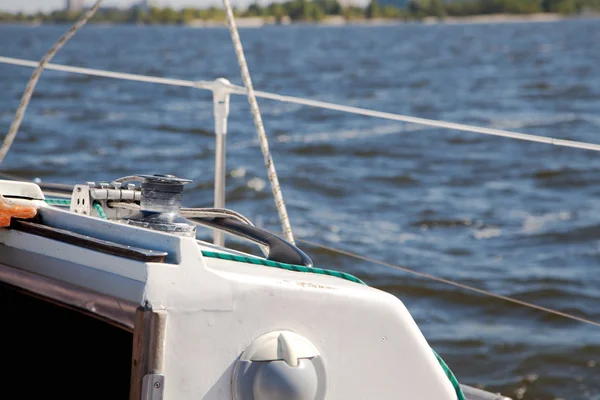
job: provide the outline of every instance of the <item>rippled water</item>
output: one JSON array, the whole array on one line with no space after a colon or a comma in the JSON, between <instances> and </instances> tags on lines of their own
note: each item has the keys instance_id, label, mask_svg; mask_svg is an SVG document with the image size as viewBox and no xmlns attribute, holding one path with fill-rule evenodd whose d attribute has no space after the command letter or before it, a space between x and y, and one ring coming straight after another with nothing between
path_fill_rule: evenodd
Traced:
<instances>
[{"instance_id":1,"label":"rippled water","mask_svg":"<svg viewBox=\"0 0 600 400\"><path fill-rule=\"evenodd\" d=\"M595 153L385 121L262 100L261 108L296 235L596 320L600 319L600 158ZM380 110L600 143L600 21L568 21L555 23L445 26L347 27L276 27L241 31L256 88ZM212 200L214 139L211 94L195 90L79 76L47 71L43 74L14 147L2 166L2 171L68 183L105 180L134 173L173 173L196 181L186 197L189 206L210 205ZM600 329L491 299L321 250L305 248L318 266L342 269L402 298L433 347L448 361L462 382L523 399L600 399ZM222 76L240 84L237 65L226 29L149 28L88 26L54 58L57 63L187 79L213 79ZM246 99L232 98L228 143L228 205L269 229L280 231ZM37 60L66 27L0 27L0 55ZM0 130L6 133L31 69L0 65Z\"/></svg>"}]
</instances>

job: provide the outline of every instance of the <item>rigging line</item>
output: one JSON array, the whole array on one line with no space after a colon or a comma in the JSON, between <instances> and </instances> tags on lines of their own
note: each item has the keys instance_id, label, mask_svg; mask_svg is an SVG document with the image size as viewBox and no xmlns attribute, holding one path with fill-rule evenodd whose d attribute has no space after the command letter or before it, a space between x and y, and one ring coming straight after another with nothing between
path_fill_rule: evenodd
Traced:
<instances>
[{"instance_id":1,"label":"rigging line","mask_svg":"<svg viewBox=\"0 0 600 400\"><path fill-rule=\"evenodd\" d=\"M253 86L236 23L233 13L231 4L229 0L222 0L226 10L226 15L229 29L235 52L237 58L254 122L263 156L276 207L285 237L291 244L295 244L290 222L273 160L269 148L268 141Z\"/></svg>"},{"instance_id":2,"label":"rigging line","mask_svg":"<svg viewBox=\"0 0 600 400\"><path fill-rule=\"evenodd\" d=\"M36 85L44 68L69 39L94 15L99 8L103 0L97 0L93 7L88 10L66 33L58 39L50 49L45 54L32 74L28 82L24 92L12 123L0 149L0 165L9 150L17 134L26 110Z\"/></svg>"},{"instance_id":3,"label":"rigging line","mask_svg":"<svg viewBox=\"0 0 600 400\"><path fill-rule=\"evenodd\" d=\"M562 139L476 126L449 122L439 120L427 119L380 111L313 100L261 91L254 91L256 97L319 108L384 119L415 124L502 137L548 144L564 147L577 148L596 151L600 151L600 144L596 144ZM190 87L205 90L212 90L213 83L209 81L195 81L157 77L135 74L123 73L94 69L68 66L59 64L47 64L44 69L87 75L175 86ZM39 66L39 62L0 56L0 63L31 67ZM240 95L247 95L246 88L232 84L230 88L233 94Z\"/></svg>"},{"instance_id":4,"label":"rigging line","mask_svg":"<svg viewBox=\"0 0 600 400\"><path fill-rule=\"evenodd\" d=\"M535 309L566 318L592 325L600 327L600 322L588 319L556 310L510 297L498 294L478 288L450 280L397 265L367 257L359 254L325 245L304 239L298 239L298 241L312 246L321 248L350 257L358 259L395 269L414 275L431 280L450 285L469 291L495 298L530 308Z\"/></svg>"},{"instance_id":5,"label":"rigging line","mask_svg":"<svg viewBox=\"0 0 600 400\"><path fill-rule=\"evenodd\" d=\"M212 90L213 83L208 81L194 81L159 77L136 74L118 72L95 69L70 66L67 65L48 63L44 69L85 75L141 82L161 84L171 86L177 86L195 88L207 90ZM0 56L0 63L36 68L40 62L9 57Z\"/></svg>"},{"instance_id":6,"label":"rigging line","mask_svg":"<svg viewBox=\"0 0 600 400\"><path fill-rule=\"evenodd\" d=\"M548 144L565 147L577 148L596 151L600 151L600 144L595 144L522 133L456 123L422 118L372 110L356 107L342 105L320 101L257 91L256 96L281 102L285 102L355 114L402 122L435 127L509 138L521 140ZM243 94L243 88L236 87L231 90L235 93Z\"/></svg>"}]
</instances>

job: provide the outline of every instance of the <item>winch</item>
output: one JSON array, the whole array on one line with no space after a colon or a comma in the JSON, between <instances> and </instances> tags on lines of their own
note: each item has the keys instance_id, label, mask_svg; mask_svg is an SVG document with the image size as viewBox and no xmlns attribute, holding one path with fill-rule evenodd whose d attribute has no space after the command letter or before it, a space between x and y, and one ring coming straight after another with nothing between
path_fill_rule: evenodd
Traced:
<instances>
[{"instance_id":1,"label":"winch","mask_svg":"<svg viewBox=\"0 0 600 400\"><path fill-rule=\"evenodd\" d=\"M173 175L159 174L152 175L136 175L119 178L110 183L99 183L89 182L85 185L76 185L74 189L70 207L72 212L87 215L101 214L94 206L98 205L108 219L113 219L123 223L184 236L195 237L196 225L180 215L180 210L184 185L193 181L187 179L179 178ZM131 203L132 207L112 207L110 202ZM137 181L141 183L140 188L132 183ZM139 204L139 208L135 206Z\"/></svg>"},{"instance_id":2,"label":"winch","mask_svg":"<svg viewBox=\"0 0 600 400\"><path fill-rule=\"evenodd\" d=\"M197 224L231 234L248 240L261 246L267 259L278 262L312 267L312 261L307 255L295 246L272 233L256 227L244 216L232 210L209 208L181 208L182 196L184 185L192 181L171 175L155 174L153 175L135 175L123 177L108 183L100 183L88 182L87 184L74 186L70 203L70 211L78 214L107 219L115 222L187 237L195 237ZM139 187L131 182L141 182Z\"/></svg>"}]
</instances>

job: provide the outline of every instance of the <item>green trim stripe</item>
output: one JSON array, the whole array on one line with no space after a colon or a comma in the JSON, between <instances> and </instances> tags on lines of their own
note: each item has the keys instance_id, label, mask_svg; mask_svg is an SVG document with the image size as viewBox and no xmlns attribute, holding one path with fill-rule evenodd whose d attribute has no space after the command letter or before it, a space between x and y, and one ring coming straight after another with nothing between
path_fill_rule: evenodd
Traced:
<instances>
[{"instance_id":1,"label":"green trim stripe","mask_svg":"<svg viewBox=\"0 0 600 400\"><path fill-rule=\"evenodd\" d=\"M366 285L363 281L349 274L342 272L298 265L277 262L269 260L253 257L248 257L202 250L202 253L205 257L214 258L231 261L240 262L277 268L295 272L312 273L331 276L347 280L359 284Z\"/></svg>"}]
</instances>

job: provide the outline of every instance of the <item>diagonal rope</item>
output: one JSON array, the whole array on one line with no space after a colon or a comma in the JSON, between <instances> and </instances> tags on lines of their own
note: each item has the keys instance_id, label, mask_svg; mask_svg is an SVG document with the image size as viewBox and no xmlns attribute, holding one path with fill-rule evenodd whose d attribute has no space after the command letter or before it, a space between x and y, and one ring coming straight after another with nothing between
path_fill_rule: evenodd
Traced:
<instances>
[{"instance_id":1,"label":"diagonal rope","mask_svg":"<svg viewBox=\"0 0 600 400\"><path fill-rule=\"evenodd\" d=\"M103 0L97 0L93 7L88 10L50 49L43 57L34 71L31 76L24 92L12 123L0 149L0 165L9 150L15 138L36 85L44 68L69 39L95 14Z\"/></svg>"},{"instance_id":2,"label":"diagonal rope","mask_svg":"<svg viewBox=\"0 0 600 400\"><path fill-rule=\"evenodd\" d=\"M298 241L312 246L324 249L353 258L360 259L364 261L381 265L386 267L395 269L417 276L442 283L454 286L462 289L509 302L566 318L592 325L600 327L600 322L588 319L549 308L510 297L498 294L458 282L439 277L390 263L378 260L352 252L340 249L303 239L298 239Z\"/></svg>"},{"instance_id":3,"label":"diagonal rope","mask_svg":"<svg viewBox=\"0 0 600 400\"><path fill-rule=\"evenodd\" d=\"M482 127L430 119L409 116L337 104L291 96L287 96L265 92L256 92L256 96L278 101L308 106L359 115L415 124L482 134L509 138L533 142L543 143L565 147L569 147L600 151L600 144L594 144L576 141L567 140L542 136ZM238 87L238 94L244 94Z\"/></svg>"},{"instance_id":4,"label":"diagonal rope","mask_svg":"<svg viewBox=\"0 0 600 400\"><path fill-rule=\"evenodd\" d=\"M276 206L282 226L285 238L294 245L294 240L291 227L278 178L270 151L266 134L259 109L250 75L244 54L241 41L233 14L231 4L229 0L222 0L226 9L226 14L230 33L240 68L243 81L250 106L264 159Z\"/></svg>"},{"instance_id":5,"label":"diagonal rope","mask_svg":"<svg viewBox=\"0 0 600 400\"><path fill-rule=\"evenodd\" d=\"M132 81L161 84L169 86L177 86L202 89L207 90L211 90L213 82L203 81L195 81L167 78L111 71L71 66L67 65L49 63L45 65L44 69L90 76L93 76ZM28 67L36 68L40 63L36 61L0 56L0 63Z\"/></svg>"},{"instance_id":6,"label":"diagonal rope","mask_svg":"<svg viewBox=\"0 0 600 400\"><path fill-rule=\"evenodd\" d=\"M395 121L435 127L502 137L566 147L577 148L596 151L600 151L600 144L589 143L515 132L499 129L489 128L430 119L421 118L398 114L314 100L259 91L254 91L255 97L324 109ZM175 86L195 88L205 90L212 90L213 83L208 81L194 81L116 72L56 64L47 64L44 69L94 76ZM35 61L26 60L0 56L0 63L30 67L35 67L40 64ZM247 90L243 87L231 84L230 88L233 94L242 95L247 95Z\"/></svg>"}]
</instances>

